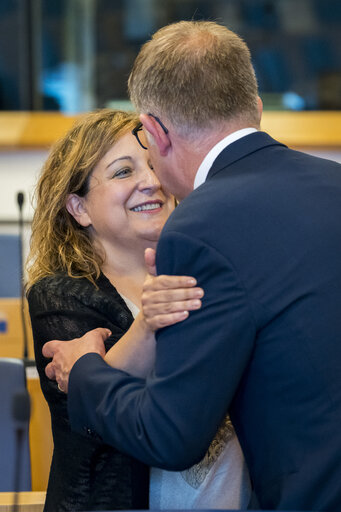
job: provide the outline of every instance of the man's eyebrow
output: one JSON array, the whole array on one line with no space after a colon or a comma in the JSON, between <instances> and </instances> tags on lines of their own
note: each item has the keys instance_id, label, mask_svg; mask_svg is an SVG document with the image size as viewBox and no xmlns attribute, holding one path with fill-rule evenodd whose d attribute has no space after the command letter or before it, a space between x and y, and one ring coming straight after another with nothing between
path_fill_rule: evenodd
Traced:
<instances>
[{"instance_id":1,"label":"man's eyebrow","mask_svg":"<svg viewBox=\"0 0 341 512\"><path fill-rule=\"evenodd\" d=\"M107 168L108 168L112 165L118 161L123 160L128 160L132 161L133 160L131 156L123 156L121 157L120 157L110 162L106 167Z\"/></svg>"}]
</instances>

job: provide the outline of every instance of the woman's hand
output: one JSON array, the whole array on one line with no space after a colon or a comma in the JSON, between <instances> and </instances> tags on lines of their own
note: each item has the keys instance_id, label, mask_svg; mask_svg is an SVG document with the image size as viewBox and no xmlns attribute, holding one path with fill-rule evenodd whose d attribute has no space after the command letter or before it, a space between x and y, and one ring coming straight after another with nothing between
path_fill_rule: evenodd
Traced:
<instances>
[{"instance_id":1,"label":"woman's hand","mask_svg":"<svg viewBox=\"0 0 341 512\"><path fill-rule=\"evenodd\" d=\"M151 331L180 322L187 318L190 311L201 308L201 299L205 292L200 288L196 286L196 281L193 277L185 276L171 276L163 275L157 276L149 274L144 282L141 300L144 319L146 323ZM147 249L145 253L145 260L148 271L154 273L155 271L155 251L151 249Z\"/></svg>"}]
</instances>

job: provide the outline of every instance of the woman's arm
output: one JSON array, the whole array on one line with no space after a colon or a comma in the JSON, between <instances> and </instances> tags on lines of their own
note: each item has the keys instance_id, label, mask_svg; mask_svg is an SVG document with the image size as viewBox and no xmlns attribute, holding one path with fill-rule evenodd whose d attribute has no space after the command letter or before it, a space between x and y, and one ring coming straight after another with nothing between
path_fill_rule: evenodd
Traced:
<instances>
[{"instance_id":1,"label":"woman's arm","mask_svg":"<svg viewBox=\"0 0 341 512\"><path fill-rule=\"evenodd\" d=\"M180 322L187 318L191 310L199 309L201 305L200 299L203 295L203 289L194 287L196 283L195 279L184 276L156 276L149 275L145 281L142 296L142 310L137 317L128 331L108 352L105 357L105 361L110 365L138 377L146 377L153 367L155 358L155 342L154 331L160 328Z\"/></svg>"},{"instance_id":2,"label":"woman's arm","mask_svg":"<svg viewBox=\"0 0 341 512\"><path fill-rule=\"evenodd\" d=\"M153 368L155 356L155 339L154 332L149 329L144 319L143 313L140 312L129 329L106 354L104 359L109 365L138 377L146 377L150 370Z\"/></svg>"}]
</instances>

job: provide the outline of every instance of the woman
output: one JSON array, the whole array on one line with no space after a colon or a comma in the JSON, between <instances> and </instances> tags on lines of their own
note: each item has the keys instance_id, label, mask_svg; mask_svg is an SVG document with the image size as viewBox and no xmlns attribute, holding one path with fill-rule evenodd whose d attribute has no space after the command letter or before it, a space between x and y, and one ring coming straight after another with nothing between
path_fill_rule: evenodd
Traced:
<instances>
[{"instance_id":1,"label":"woman","mask_svg":"<svg viewBox=\"0 0 341 512\"><path fill-rule=\"evenodd\" d=\"M148 471L142 464L101 443L98 439L89 440L70 431L68 420L65 395L59 391L55 383L46 378L44 371L47 362L41 355L42 344L49 339L70 339L81 336L89 330L100 326L109 328L113 335L107 340L107 362L143 378L154 364L154 334L147 329L143 315L139 313L141 292L145 277L144 252L147 247L155 248L161 230L174 205L174 199L162 189L154 173L146 152L137 144L131 132L138 122L136 115L106 110L87 115L56 145L46 163L37 188L37 207L32 228L28 298L34 338L36 358L42 389L50 407L54 442L54 451L45 507L45 511L146 508L148 503ZM152 504L162 509L165 497L180 494L171 481L169 490L169 473L156 470L152 478L151 494ZM173 300L190 296L185 307L176 301L170 306L174 314L167 324L186 318L184 311L200 307L201 289L193 288ZM191 472L179 474L188 489L198 488L198 479ZM163 311L163 305L154 304L155 318ZM160 485L160 474L166 478L166 485ZM193 501L192 496L190 502L184 501L191 509ZM186 489L181 489L180 496L185 496ZM162 501L156 498L161 491ZM227 437L232 437L230 426Z\"/></svg>"},{"instance_id":2,"label":"woman","mask_svg":"<svg viewBox=\"0 0 341 512\"><path fill-rule=\"evenodd\" d=\"M144 248L155 246L164 223L174 207L174 199L163 191L150 166L147 153L139 148L131 132L139 120L132 114L104 110L86 116L54 147L45 165L37 187L37 206L32 227L28 295L35 347L36 362L43 392L51 411L54 449L45 507L46 511L80 510L137 509L148 508L148 468L138 462L95 439L91 440L71 432L68 421L66 396L58 390L56 384L46 378L44 371L47 360L42 356L41 349L44 342L51 337L67 339L80 336L90 329L101 326L109 328L112 333L106 344L107 351L128 331L134 320L130 310L140 306L140 295L146 272L144 265ZM135 374L144 373L146 361L150 367L154 339L146 330L140 316L133 326L134 336L139 332L144 339L144 345L134 347L136 357ZM143 347L143 354L138 354L139 347Z\"/></svg>"}]
</instances>

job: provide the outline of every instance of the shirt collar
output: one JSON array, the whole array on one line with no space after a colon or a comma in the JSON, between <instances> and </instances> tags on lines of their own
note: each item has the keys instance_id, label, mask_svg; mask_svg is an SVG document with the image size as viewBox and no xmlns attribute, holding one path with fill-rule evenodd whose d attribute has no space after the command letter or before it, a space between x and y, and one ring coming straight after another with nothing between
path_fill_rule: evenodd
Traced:
<instances>
[{"instance_id":1,"label":"shirt collar","mask_svg":"<svg viewBox=\"0 0 341 512\"><path fill-rule=\"evenodd\" d=\"M211 168L214 162L217 157L228 145L245 136L257 131L257 128L245 128L236 131L230 134L220 141L211 149L202 162L199 167L195 177L194 184L194 189L195 189L204 183Z\"/></svg>"}]
</instances>

